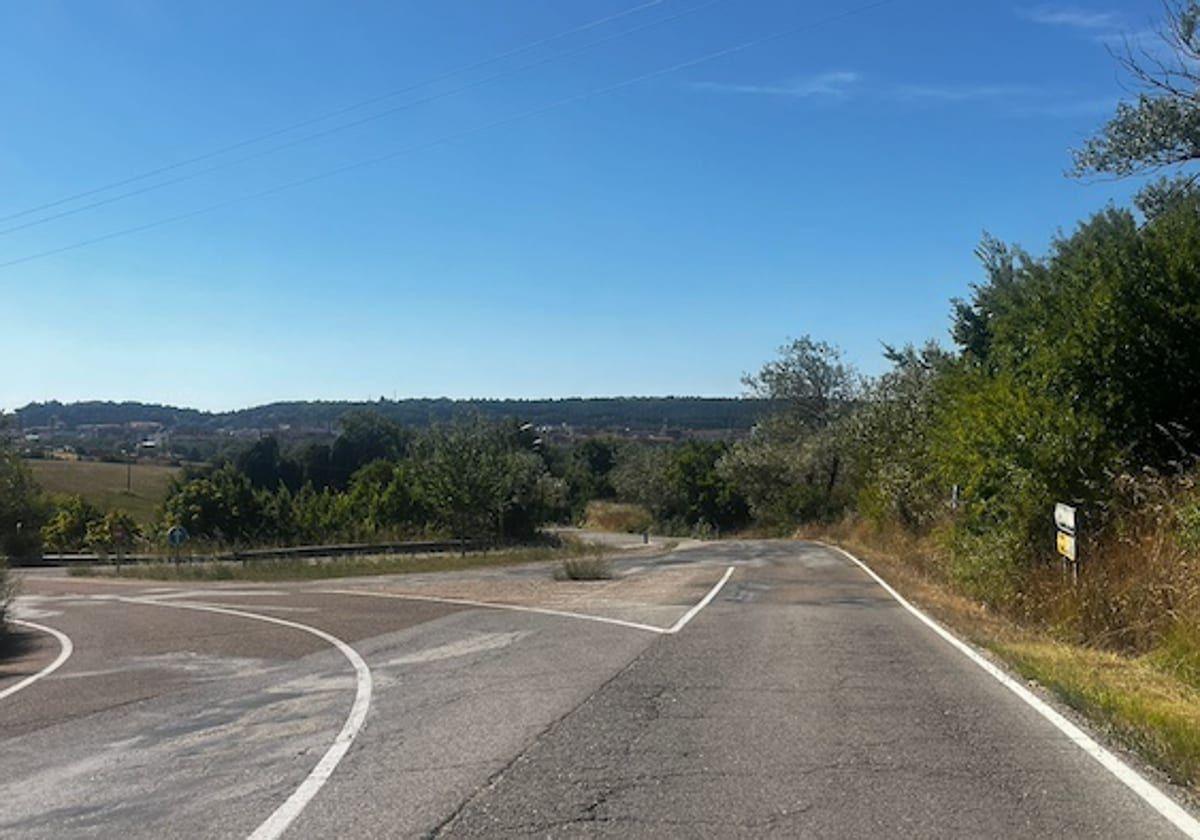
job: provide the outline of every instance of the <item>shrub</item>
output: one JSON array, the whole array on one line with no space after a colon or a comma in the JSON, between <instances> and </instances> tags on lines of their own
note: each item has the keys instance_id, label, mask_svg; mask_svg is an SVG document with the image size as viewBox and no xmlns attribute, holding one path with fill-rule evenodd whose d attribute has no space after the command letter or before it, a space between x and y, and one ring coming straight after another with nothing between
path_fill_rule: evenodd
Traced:
<instances>
[{"instance_id":1,"label":"shrub","mask_svg":"<svg viewBox=\"0 0 1200 840\"><path fill-rule=\"evenodd\" d=\"M561 580L590 581L611 579L614 575L611 561L605 557L585 557L566 558L555 572L555 578Z\"/></svg>"}]
</instances>

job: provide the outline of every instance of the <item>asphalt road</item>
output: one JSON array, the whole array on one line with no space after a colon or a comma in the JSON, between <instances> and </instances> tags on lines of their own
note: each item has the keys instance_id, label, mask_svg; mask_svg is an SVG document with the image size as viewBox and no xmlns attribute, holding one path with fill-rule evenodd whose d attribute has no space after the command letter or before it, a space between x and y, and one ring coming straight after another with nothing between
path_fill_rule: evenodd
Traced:
<instances>
[{"instance_id":1,"label":"asphalt road","mask_svg":"<svg viewBox=\"0 0 1200 840\"><path fill-rule=\"evenodd\" d=\"M284 585L188 586L27 576L19 616L69 636L75 650L59 669L5 697L4 692L50 665L59 654L58 640L32 628L0 673L0 835L7 837L334 837L661 836L912 837L1180 837L1180 830L1031 706L922 623L845 557L819 546L789 542L729 542L620 562L616 581L554 584L544 567Z\"/></svg>"}]
</instances>

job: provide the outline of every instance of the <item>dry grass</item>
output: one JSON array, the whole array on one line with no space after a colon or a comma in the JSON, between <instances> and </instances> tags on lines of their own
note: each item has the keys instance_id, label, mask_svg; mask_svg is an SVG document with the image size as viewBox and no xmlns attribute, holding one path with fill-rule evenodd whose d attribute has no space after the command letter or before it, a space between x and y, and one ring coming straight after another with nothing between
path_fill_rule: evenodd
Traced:
<instances>
[{"instance_id":1,"label":"dry grass","mask_svg":"<svg viewBox=\"0 0 1200 840\"><path fill-rule=\"evenodd\" d=\"M125 464L94 461L31 459L26 461L37 483L48 493L79 495L105 512L116 509L125 511L142 525L150 524L155 518L157 509L165 499L170 481L180 472L179 468L159 465L133 464L130 469ZM131 488L127 492L127 468Z\"/></svg>"},{"instance_id":2,"label":"dry grass","mask_svg":"<svg viewBox=\"0 0 1200 840\"><path fill-rule=\"evenodd\" d=\"M1189 624L1176 622L1168 634L1145 632L1146 619L1136 623L1141 648L1102 649L1126 637L1111 632L1089 645L1077 638L1083 628L1119 627L1124 603L1097 617L1088 613L1084 606L1124 593L1129 602L1154 607L1164 579L1175 580L1177 572L1151 558L1138 567L1114 558L1108 578L1095 573L1093 587L1068 596L1060 574L1048 573L1031 588L1042 587L1045 591L1031 593L1025 614L1002 615L954 591L934 544L896 529L877 529L851 522L804 532L801 536L823 538L852 550L901 593L965 639L996 654L1027 679L1035 681L1177 781L1200 793L1200 633ZM1055 607L1053 614L1038 621L1033 607Z\"/></svg>"},{"instance_id":3,"label":"dry grass","mask_svg":"<svg viewBox=\"0 0 1200 840\"><path fill-rule=\"evenodd\" d=\"M650 530L653 525L653 518L649 511L640 505L600 501L588 502L585 515L585 527L596 530L615 532L640 533Z\"/></svg>"}]
</instances>

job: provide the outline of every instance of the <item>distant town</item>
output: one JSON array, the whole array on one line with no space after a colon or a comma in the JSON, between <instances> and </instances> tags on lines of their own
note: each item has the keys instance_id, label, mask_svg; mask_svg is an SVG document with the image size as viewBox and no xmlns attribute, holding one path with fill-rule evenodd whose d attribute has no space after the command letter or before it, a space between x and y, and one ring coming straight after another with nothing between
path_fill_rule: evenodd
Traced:
<instances>
[{"instance_id":1,"label":"distant town","mask_svg":"<svg viewBox=\"0 0 1200 840\"><path fill-rule=\"evenodd\" d=\"M358 402L336 401L274 403L235 411L217 413L139 402L32 403L15 411L6 433L26 457L135 460L174 464L207 461L269 434L285 445L332 441L338 435L340 419L348 412L369 410L406 425L423 427L471 416L529 422L548 443L567 443L601 436L648 442L670 443L685 440L735 440L744 437L767 406L767 400L744 398L664 397L619 397L527 400L384 399Z\"/></svg>"}]
</instances>

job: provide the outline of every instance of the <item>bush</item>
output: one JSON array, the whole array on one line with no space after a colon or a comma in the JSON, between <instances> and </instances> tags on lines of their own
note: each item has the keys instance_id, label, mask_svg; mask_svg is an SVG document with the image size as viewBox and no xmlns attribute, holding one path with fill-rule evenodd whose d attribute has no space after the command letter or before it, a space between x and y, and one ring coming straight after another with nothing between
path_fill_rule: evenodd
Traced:
<instances>
[{"instance_id":1,"label":"bush","mask_svg":"<svg viewBox=\"0 0 1200 840\"><path fill-rule=\"evenodd\" d=\"M614 575L612 564L610 560L604 557L575 557L564 560L555 571L555 578L561 580L590 581L611 579Z\"/></svg>"},{"instance_id":2,"label":"bush","mask_svg":"<svg viewBox=\"0 0 1200 840\"><path fill-rule=\"evenodd\" d=\"M99 509L77 494L55 499L54 512L50 519L42 528L42 538L47 547L56 552L76 551L82 549L86 543L90 527L101 519L102 515Z\"/></svg>"}]
</instances>

